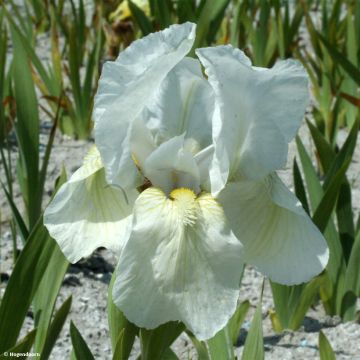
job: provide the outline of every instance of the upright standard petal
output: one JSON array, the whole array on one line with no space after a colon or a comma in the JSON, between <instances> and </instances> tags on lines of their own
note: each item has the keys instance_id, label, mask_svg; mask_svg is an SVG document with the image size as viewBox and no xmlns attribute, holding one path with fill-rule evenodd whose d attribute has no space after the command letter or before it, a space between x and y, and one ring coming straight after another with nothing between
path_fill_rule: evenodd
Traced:
<instances>
[{"instance_id":1,"label":"upright standard petal","mask_svg":"<svg viewBox=\"0 0 360 360\"><path fill-rule=\"evenodd\" d=\"M254 265L262 272L276 282L287 285L299 284L307 281L322 271L326 266L329 255L327 244L324 238L303 209L299 201L286 187L276 175L272 175L260 182L245 182L229 183L219 195L219 202L223 205L225 213L232 229L244 247L244 262Z\"/></svg>"},{"instance_id":2,"label":"upright standard petal","mask_svg":"<svg viewBox=\"0 0 360 360\"><path fill-rule=\"evenodd\" d=\"M182 187L190 188L196 193L200 192L200 171L197 163L192 153L185 148L186 141L184 141L184 135L174 137L160 145L145 161L143 170L144 174L151 182L153 186L161 188L168 195L172 189Z\"/></svg>"},{"instance_id":3,"label":"upright standard petal","mask_svg":"<svg viewBox=\"0 0 360 360\"><path fill-rule=\"evenodd\" d=\"M294 137L302 119L309 100L308 87L308 80L306 72L300 63L294 60L288 60L279 62L271 69L252 67L250 61L243 52L230 46L197 49L197 54L205 67L207 75L216 95L216 114L214 118L213 133L215 148L214 170L211 176L215 194L221 189L229 178L234 178L239 174L249 179L260 179L285 165L287 157L288 142Z\"/></svg>"},{"instance_id":4,"label":"upright standard petal","mask_svg":"<svg viewBox=\"0 0 360 360\"><path fill-rule=\"evenodd\" d=\"M109 186L105 180L105 173L103 167L99 167L101 160L96 155L96 150L92 150L84 164L59 190L44 212L44 224L52 237L56 240L65 256L70 262L75 263L83 257L89 256L96 248L102 246L119 252L126 241L128 224L131 223L131 214L134 202L138 194L135 190L125 193L120 189Z\"/></svg>"},{"instance_id":5,"label":"upright standard petal","mask_svg":"<svg viewBox=\"0 0 360 360\"><path fill-rule=\"evenodd\" d=\"M196 336L200 341L209 338L226 325L236 308L242 265L240 261L241 246L228 227L221 206L208 194L203 194L198 197L189 189L177 189L171 193L168 199L160 189L150 188L141 193L135 204L132 231L129 239L120 257L113 293L114 302L130 321L141 327L151 329L171 320L181 320Z\"/></svg>"},{"instance_id":6,"label":"upright standard petal","mask_svg":"<svg viewBox=\"0 0 360 360\"><path fill-rule=\"evenodd\" d=\"M214 92L202 73L199 61L191 58L185 58L171 70L161 85L153 101L148 108L149 113L148 116L149 120L147 125L152 131L158 144L159 144L175 136L178 136L184 133L186 139L192 140L194 147L194 152L196 152L212 143L212 116L214 109Z\"/></svg>"},{"instance_id":7,"label":"upright standard petal","mask_svg":"<svg viewBox=\"0 0 360 360\"><path fill-rule=\"evenodd\" d=\"M99 149L106 171L107 179L109 183L118 185L124 188L129 188L137 185L137 169L132 159L129 141L132 122L143 110L146 105L152 100L152 96L171 69L188 53L192 46L195 34L195 25L190 23L179 25L174 25L162 31L155 33L135 42L119 55L118 59L114 62L105 62L99 84L99 88L95 100L94 110L96 143Z\"/></svg>"}]
</instances>

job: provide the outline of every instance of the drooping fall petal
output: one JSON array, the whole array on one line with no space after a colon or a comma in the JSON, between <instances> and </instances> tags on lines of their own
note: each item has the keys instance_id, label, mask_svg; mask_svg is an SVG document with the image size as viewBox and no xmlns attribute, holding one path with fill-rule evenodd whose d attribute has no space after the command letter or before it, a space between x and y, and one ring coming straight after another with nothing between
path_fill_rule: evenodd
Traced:
<instances>
[{"instance_id":1,"label":"drooping fall petal","mask_svg":"<svg viewBox=\"0 0 360 360\"><path fill-rule=\"evenodd\" d=\"M296 198L286 187L276 175L271 175L263 181L246 181L229 183L219 195L219 202L223 205L225 213L232 229L243 245L243 256L244 262L255 266L274 281L282 284L291 285L306 282L321 272L326 266L329 255L327 244L322 234L316 227L303 209L300 202Z\"/></svg>"},{"instance_id":2,"label":"drooping fall petal","mask_svg":"<svg viewBox=\"0 0 360 360\"><path fill-rule=\"evenodd\" d=\"M242 265L240 261L241 245L232 233L226 222L221 206L208 194L203 194L198 197L189 189L178 189L173 191L168 199L160 189L150 188L141 193L135 204L132 232L120 258L113 293L113 300L129 320L139 326L151 329L171 320L181 320L200 340L210 338L225 325L235 311Z\"/></svg>"},{"instance_id":3,"label":"drooping fall petal","mask_svg":"<svg viewBox=\"0 0 360 360\"><path fill-rule=\"evenodd\" d=\"M127 228L131 219L133 205L138 193L134 190L125 193L120 189L109 186L105 180L105 174L97 149L93 148L80 169L76 171L73 175L59 190L45 211L44 216L44 223L52 237L56 240L67 259L73 263L89 255L97 248L101 246L111 249L119 253L126 240Z\"/></svg>"}]
</instances>

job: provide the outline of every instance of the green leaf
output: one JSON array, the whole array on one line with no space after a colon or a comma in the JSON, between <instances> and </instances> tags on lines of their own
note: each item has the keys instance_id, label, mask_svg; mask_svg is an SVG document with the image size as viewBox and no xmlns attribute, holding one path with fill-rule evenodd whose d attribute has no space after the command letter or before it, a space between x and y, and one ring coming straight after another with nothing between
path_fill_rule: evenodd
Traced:
<instances>
[{"instance_id":1,"label":"green leaf","mask_svg":"<svg viewBox=\"0 0 360 360\"><path fill-rule=\"evenodd\" d=\"M212 338L207 341L210 357L211 360L223 359L224 360L231 360L235 359L234 355L232 338L228 326L225 326L225 328L221 330Z\"/></svg>"},{"instance_id":2,"label":"green leaf","mask_svg":"<svg viewBox=\"0 0 360 360\"><path fill-rule=\"evenodd\" d=\"M109 328L113 352L116 353L121 353L123 358L127 359L132 349L135 340L135 336L139 333L139 328L133 324L129 322L121 311L117 308L112 299L112 290L114 282L116 277L114 272L112 276L108 291L108 300L107 305Z\"/></svg>"},{"instance_id":3,"label":"green leaf","mask_svg":"<svg viewBox=\"0 0 360 360\"><path fill-rule=\"evenodd\" d=\"M162 356L160 360L179 360L179 359L175 353L170 349L172 348L167 348Z\"/></svg>"},{"instance_id":4,"label":"green leaf","mask_svg":"<svg viewBox=\"0 0 360 360\"><path fill-rule=\"evenodd\" d=\"M327 171L323 186L325 190L333 178L340 168L342 168L345 162L351 161L355 148L357 140L359 129L359 123L357 120L353 125L349 134L344 144L339 152L336 156L331 165L328 171Z\"/></svg>"},{"instance_id":5,"label":"green leaf","mask_svg":"<svg viewBox=\"0 0 360 360\"><path fill-rule=\"evenodd\" d=\"M58 294L60 290L64 277L69 265L69 263L61 251L57 243L54 248L46 270L34 298L34 303L35 325L38 328L34 348L36 352L42 353L42 350L46 341L48 330Z\"/></svg>"},{"instance_id":6,"label":"green leaf","mask_svg":"<svg viewBox=\"0 0 360 360\"><path fill-rule=\"evenodd\" d=\"M236 346L238 338L242 324L244 321L250 307L250 303L247 299L239 305L235 313L230 320L227 326L232 340L232 345Z\"/></svg>"},{"instance_id":7,"label":"green leaf","mask_svg":"<svg viewBox=\"0 0 360 360\"><path fill-rule=\"evenodd\" d=\"M272 291L276 314L272 316L276 331L280 331L278 321L281 325L281 329L290 329L291 327L290 321L291 321L292 314L296 307L298 303L303 287L303 285L287 286L270 281L271 289Z\"/></svg>"},{"instance_id":8,"label":"green leaf","mask_svg":"<svg viewBox=\"0 0 360 360\"><path fill-rule=\"evenodd\" d=\"M324 233L326 239L329 247L330 257L327 268L330 283L327 283L324 288L331 289L331 295L326 291L326 297L322 297L323 303L328 313L335 314L339 314L342 300L342 289L344 277L344 272L346 268L340 239L332 219L331 219ZM303 145L299 137L297 137L296 141L308 191L310 203L313 210L317 207L322 199L324 192L310 158ZM331 197L331 193L327 196ZM322 290L321 293L325 294Z\"/></svg>"},{"instance_id":9,"label":"green leaf","mask_svg":"<svg viewBox=\"0 0 360 360\"><path fill-rule=\"evenodd\" d=\"M264 360L264 345L263 341L262 318L262 294L256 310L246 339L242 356L242 360Z\"/></svg>"},{"instance_id":10,"label":"green leaf","mask_svg":"<svg viewBox=\"0 0 360 360\"><path fill-rule=\"evenodd\" d=\"M30 351L34 341L36 333L36 329L35 329L30 332L22 339L20 340L18 344L11 348L6 351L6 353L11 353L9 352L16 353L25 353ZM4 355L6 354L1 354L0 356L0 360L5 360L13 357L14 356Z\"/></svg>"},{"instance_id":11,"label":"green leaf","mask_svg":"<svg viewBox=\"0 0 360 360\"><path fill-rule=\"evenodd\" d=\"M48 73L46 69L43 65L40 59L36 54L32 46L27 37L23 34L19 28L13 20L11 15L5 9L5 14L9 22L11 30L17 34L18 38L21 42L21 45L26 52L28 57L30 58L32 63L40 76L49 94L57 97L60 93L61 87Z\"/></svg>"},{"instance_id":12,"label":"green leaf","mask_svg":"<svg viewBox=\"0 0 360 360\"><path fill-rule=\"evenodd\" d=\"M135 340L135 336L136 336L138 332L138 328L134 325L129 322L128 323L121 331L118 337L115 348L114 349L113 360L127 360L129 357Z\"/></svg>"},{"instance_id":13,"label":"green leaf","mask_svg":"<svg viewBox=\"0 0 360 360\"><path fill-rule=\"evenodd\" d=\"M306 211L309 215L310 211L307 199L305 187L303 181L299 167L297 163L296 159L294 159L293 166L293 174L294 182L295 194L296 196L300 201L305 211Z\"/></svg>"},{"instance_id":14,"label":"green leaf","mask_svg":"<svg viewBox=\"0 0 360 360\"><path fill-rule=\"evenodd\" d=\"M196 38L192 49L190 53L193 55L195 54L195 49L200 47L206 45L206 39L210 30L210 26L211 22L213 21L223 14L228 5L231 0L219 0L215 1L211 0L206 0L205 4L202 9L197 23ZM211 29L213 31L215 29Z\"/></svg>"},{"instance_id":15,"label":"green leaf","mask_svg":"<svg viewBox=\"0 0 360 360\"><path fill-rule=\"evenodd\" d=\"M95 359L86 343L78 330L72 321L71 320L70 327L70 334L74 352L75 356L77 360L95 360Z\"/></svg>"},{"instance_id":16,"label":"green leaf","mask_svg":"<svg viewBox=\"0 0 360 360\"><path fill-rule=\"evenodd\" d=\"M321 165L325 173L328 172L330 167L333 162L335 156L336 156L335 152L332 147L325 138L317 127L313 125L310 121L307 120L307 124L309 129L317 151Z\"/></svg>"},{"instance_id":17,"label":"green leaf","mask_svg":"<svg viewBox=\"0 0 360 360\"><path fill-rule=\"evenodd\" d=\"M198 358L198 360L210 360L210 356L207 349L205 342L197 340L195 336L189 331L186 331L186 333L192 342L197 352Z\"/></svg>"},{"instance_id":18,"label":"green leaf","mask_svg":"<svg viewBox=\"0 0 360 360\"><path fill-rule=\"evenodd\" d=\"M13 64L13 74L15 95L16 107L16 117L15 128L20 150L21 166L22 176L25 180L25 188L22 189L29 219L30 230L39 218L41 210L41 197L38 186L39 166L39 123L40 123L36 96L30 67L27 60L27 54L23 47L22 43L17 32L11 26L11 31L14 49Z\"/></svg>"},{"instance_id":19,"label":"green leaf","mask_svg":"<svg viewBox=\"0 0 360 360\"><path fill-rule=\"evenodd\" d=\"M341 66L356 83L360 86L360 70L354 65L340 52L326 39L319 33L317 33L319 38L322 42L328 51L333 60Z\"/></svg>"},{"instance_id":20,"label":"green leaf","mask_svg":"<svg viewBox=\"0 0 360 360\"><path fill-rule=\"evenodd\" d=\"M26 243L24 248L18 258L10 278L0 305L0 340L0 352L4 351L8 348L14 346L24 320L35 293L42 279L56 244L50 237L46 229L43 224L42 216L31 233Z\"/></svg>"},{"instance_id":21,"label":"green leaf","mask_svg":"<svg viewBox=\"0 0 360 360\"><path fill-rule=\"evenodd\" d=\"M133 17L138 25L143 34L143 36L145 36L154 31L154 29L150 21L142 10L130 0L128 0L129 8L131 12Z\"/></svg>"},{"instance_id":22,"label":"green leaf","mask_svg":"<svg viewBox=\"0 0 360 360\"><path fill-rule=\"evenodd\" d=\"M356 309L357 297L360 297L360 274L359 270L360 258L360 231L356 237L355 241L351 250L348 266L346 270L345 280L344 289L345 287L345 292L342 304L342 312L341 314L344 321L349 321L353 320L356 316Z\"/></svg>"},{"instance_id":23,"label":"green leaf","mask_svg":"<svg viewBox=\"0 0 360 360\"><path fill-rule=\"evenodd\" d=\"M321 201L313 215L313 221L322 233L324 232L330 219L336 203L341 185L343 183L346 171L352 159L348 159L338 171L328 186Z\"/></svg>"},{"instance_id":24,"label":"green leaf","mask_svg":"<svg viewBox=\"0 0 360 360\"><path fill-rule=\"evenodd\" d=\"M182 323L173 321L164 324L153 330L140 329L141 350L142 356L142 360L147 360L160 359L164 353L185 329L185 327Z\"/></svg>"},{"instance_id":25,"label":"green leaf","mask_svg":"<svg viewBox=\"0 0 360 360\"><path fill-rule=\"evenodd\" d=\"M172 23L171 14L171 1L167 0L153 0L154 6L154 12L156 21L160 24L161 29L168 27Z\"/></svg>"},{"instance_id":26,"label":"green leaf","mask_svg":"<svg viewBox=\"0 0 360 360\"><path fill-rule=\"evenodd\" d=\"M12 211L13 217L20 233L21 238L23 242L24 244L27 238L28 238L29 234L27 227L12 197L5 187L5 186L2 182L1 184L2 186L9 204Z\"/></svg>"},{"instance_id":27,"label":"green leaf","mask_svg":"<svg viewBox=\"0 0 360 360\"><path fill-rule=\"evenodd\" d=\"M196 22L196 17L194 9L194 3L190 0L179 0L177 3L177 16L179 20L179 23L183 23L187 21Z\"/></svg>"},{"instance_id":28,"label":"green leaf","mask_svg":"<svg viewBox=\"0 0 360 360\"><path fill-rule=\"evenodd\" d=\"M296 308L293 311L290 322L290 329L295 330L299 329L304 319L306 314L309 309L313 304L318 294L321 285L323 285L325 280L325 276L319 275L313 279L304 286L302 287L300 296L299 297Z\"/></svg>"},{"instance_id":29,"label":"green leaf","mask_svg":"<svg viewBox=\"0 0 360 360\"><path fill-rule=\"evenodd\" d=\"M346 177L340 188L336 209L338 227L345 260L347 264L348 262L355 238L355 230L354 217L352 209L352 200L351 187Z\"/></svg>"},{"instance_id":30,"label":"green leaf","mask_svg":"<svg viewBox=\"0 0 360 360\"><path fill-rule=\"evenodd\" d=\"M316 209L318 205L321 200L323 194L323 190L320 183L316 172L309 156L304 146L301 141L301 140L297 135L296 140L297 147L301 162L308 191L310 203L312 210Z\"/></svg>"},{"instance_id":31,"label":"green leaf","mask_svg":"<svg viewBox=\"0 0 360 360\"><path fill-rule=\"evenodd\" d=\"M59 336L71 308L72 296L70 296L61 306L55 315L52 321L48 330L46 340L41 352L40 360L46 360L48 359L55 344Z\"/></svg>"},{"instance_id":32,"label":"green leaf","mask_svg":"<svg viewBox=\"0 0 360 360\"><path fill-rule=\"evenodd\" d=\"M235 0L234 2L233 0L233 6L232 10L233 18L231 23L230 42L234 47L238 47L239 46L240 26L241 14L242 6L243 2L239 0Z\"/></svg>"},{"instance_id":33,"label":"green leaf","mask_svg":"<svg viewBox=\"0 0 360 360\"><path fill-rule=\"evenodd\" d=\"M319 334L319 344L320 360L336 360L336 358L331 346L328 340L322 331L320 331Z\"/></svg>"}]
</instances>

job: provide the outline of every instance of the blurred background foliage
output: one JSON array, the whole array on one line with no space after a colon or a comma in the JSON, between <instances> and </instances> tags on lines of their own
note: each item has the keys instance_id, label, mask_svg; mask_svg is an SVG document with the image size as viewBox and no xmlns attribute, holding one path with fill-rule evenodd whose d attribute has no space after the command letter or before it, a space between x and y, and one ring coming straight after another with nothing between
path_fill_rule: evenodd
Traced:
<instances>
[{"instance_id":1,"label":"blurred background foliage","mask_svg":"<svg viewBox=\"0 0 360 360\"><path fill-rule=\"evenodd\" d=\"M245 51L256 66L271 67L278 59L295 58L302 62L311 80L312 103L306 116L307 125L314 144L314 153L309 153L299 136L296 141L299 154L293 164L295 193L328 241L331 256L327 270L306 284L289 287L271 283L275 307L270 316L275 331L299 328L309 308L320 302L328 315L339 315L343 321L357 320L356 303L360 295L360 220L353 213L351 185L347 178L347 171L353 157L359 129L360 99L360 1L354 0L128 0L22 0L2 0L0 10L0 138L1 164L4 170L1 185L13 215L10 225L13 241L14 267L0 304L0 354L6 351L26 351L32 348L42 354L41 359L48 358L71 307L71 297L55 311L55 304L68 264L56 244L49 236L42 224L43 195L48 166L56 130L75 139L91 139L93 124L91 116L94 97L103 62L113 59L136 39L175 23L196 22L198 26L194 48L228 43ZM135 337L139 336L148 353L141 359L176 358L168 347L185 328L170 323L152 332L140 330L126 321L110 300L108 305L110 330L115 359L126 359L130 353ZM188 332L201 359L233 359L234 355L232 348L250 304L243 302L226 328L205 344L198 341ZM256 312L245 346L244 359L262 358L261 309ZM92 359L92 354L75 325L70 324L74 359ZM18 339L27 311L31 306L35 311L35 329L23 339ZM39 135L45 117L51 124L44 156L39 153ZM319 334L320 355L325 359L335 358L324 333ZM20 211L14 200L14 181L19 185L25 211ZM47 57L38 51L38 42L44 35L49 45ZM340 129L346 129L347 139L341 142L338 135ZM15 163L10 155L14 149L19 153ZM64 171L59 178L57 188L66 178ZM17 237L22 241L22 250L18 251Z\"/></svg>"}]
</instances>

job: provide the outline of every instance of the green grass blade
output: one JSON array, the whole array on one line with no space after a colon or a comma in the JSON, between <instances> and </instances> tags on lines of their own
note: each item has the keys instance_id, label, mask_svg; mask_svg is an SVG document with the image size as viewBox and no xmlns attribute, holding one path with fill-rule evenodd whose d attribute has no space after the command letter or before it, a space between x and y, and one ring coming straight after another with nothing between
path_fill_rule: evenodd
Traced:
<instances>
[{"instance_id":1,"label":"green grass blade","mask_svg":"<svg viewBox=\"0 0 360 360\"><path fill-rule=\"evenodd\" d=\"M70 327L70 331L71 339L75 356L77 360L95 360L95 359L90 350L88 346L78 330L72 321L71 320Z\"/></svg>"},{"instance_id":2,"label":"green grass blade","mask_svg":"<svg viewBox=\"0 0 360 360\"><path fill-rule=\"evenodd\" d=\"M71 308L72 299L71 295L61 306L55 315L52 321L47 334L46 340L41 352L40 360L46 360L48 359L55 344L58 338L63 327Z\"/></svg>"}]
</instances>

